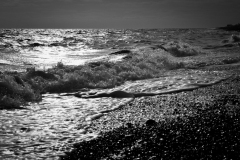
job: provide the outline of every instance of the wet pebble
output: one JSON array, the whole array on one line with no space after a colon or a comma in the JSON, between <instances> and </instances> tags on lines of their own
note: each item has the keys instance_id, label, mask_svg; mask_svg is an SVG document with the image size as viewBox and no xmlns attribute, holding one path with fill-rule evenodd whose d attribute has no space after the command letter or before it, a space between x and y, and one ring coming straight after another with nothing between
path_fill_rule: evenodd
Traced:
<instances>
[{"instance_id":1,"label":"wet pebble","mask_svg":"<svg viewBox=\"0 0 240 160\"><path fill-rule=\"evenodd\" d=\"M154 120L150 119L146 121L146 126L148 127L152 127L157 125L157 122Z\"/></svg>"}]
</instances>

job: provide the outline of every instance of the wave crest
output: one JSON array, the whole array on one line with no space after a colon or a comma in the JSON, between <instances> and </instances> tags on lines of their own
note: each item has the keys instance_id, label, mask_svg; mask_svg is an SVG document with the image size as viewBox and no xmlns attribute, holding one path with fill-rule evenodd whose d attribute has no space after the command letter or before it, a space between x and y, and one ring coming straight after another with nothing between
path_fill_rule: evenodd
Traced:
<instances>
[{"instance_id":1,"label":"wave crest","mask_svg":"<svg viewBox=\"0 0 240 160\"><path fill-rule=\"evenodd\" d=\"M179 42L173 41L175 42L170 42L165 45L164 47L166 48L167 52L168 52L173 56L177 57L181 57L194 56L199 54L203 54L203 52L199 49L196 47L194 47L186 43Z\"/></svg>"}]
</instances>

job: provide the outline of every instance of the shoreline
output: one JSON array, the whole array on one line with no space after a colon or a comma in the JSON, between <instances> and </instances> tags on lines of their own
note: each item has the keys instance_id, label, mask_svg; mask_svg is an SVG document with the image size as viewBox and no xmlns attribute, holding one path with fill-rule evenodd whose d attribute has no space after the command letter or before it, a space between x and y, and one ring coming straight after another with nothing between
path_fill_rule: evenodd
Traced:
<instances>
[{"instance_id":1,"label":"shoreline","mask_svg":"<svg viewBox=\"0 0 240 160\"><path fill-rule=\"evenodd\" d=\"M72 159L98 159L106 157L114 159L140 159L145 157L155 159L167 157L173 153L165 147L179 149L165 143L173 143L177 140L185 144L181 139L189 136L187 131L176 135L179 129L201 121L203 126L209 120L206 115L216 116L221 121L220 115L225 115L225 111L232 113L238 109L234 107L232 112L228 106L224 109L214 108L214 104L223 104L222 99L228 99L231 104L237 102L239 98L238 85L231 85L233 90L229 91L213 86L221 86L235 80L233 76L229 80L220 81L228 76L228 72L214 72L215 68L226 70L228 66L230 72L240 65L239 44L239 36L224 32L219 33L212 30L209 32L221 36L216 39L203 30L191 33L186 30L182 36L178 33L161 33L156 30L148 34L143 32L138 36L130 35L135 38L121 40L109 37L105 38L111 43L101 44L102 41L96 39L100 44L90 43L90 46L103 49L108 46L116 51L108 55L123 57L121 62L117 57L114 62L107 58L100 61L92 61L84 65L71 66L60 61L51 68L38 69L27 63L19 68L24 72L0 72L0 109L3 114L3 134L6 127L6 134L3 140L7 145L13 141L7 142L10 136L8 130L20 132L20 135L10 135L18 140L11 145L18 148L11 156L20 157L37 157L41 154L50 159L54 154L56 159L67 151L70 151L73 144L84 139L97 138L87 142L82 142L75 145L77 153L65 153ZM96 93L107 96L115 90L119 90L129 92L134 91L136 99L126 104L118 103L121 99L104 98L99 101L89 100L78 99L75 94L84 95L92 95ZM155 151L145 147L164 143L161 156ZM32 138L32 131L37 135L49 129L52 130L38 139ZM14 121L9 127L4 118L10 121L24 118L28 123ZM42 43L34 42L25 47L33 49ZM14 68L19 67L4 61L2 68L10 66ZM22 144L27 142L33 143L34 148ZM29 135L25 142L20 142L25 135ZM233 123L234 117L224 117ZM190 128L186 129L198 133L196 128ZM210 74L198 70L212 70ZM41 123L42 119L52 123ZM190 146L183 154L190 150L194 152ZM11 147L5 146L6 150L11 151ZM124 36L125 32L121 35L116 31L117 36ZM8 152L2 152L4 156L8 156ZM149 95L154 97L137 97ZM239 68L235 71L239 76ZM136 151L140 156L132 154ZM145 155L146 150L152 152ZM54 133L49 138L48 133ZM45 151L42 146L48 146ZM162 143L161 139L168 139ZM57 139L53 136L58 133ZM214 90L225 93L220 94ZM176 151L173 155L181 153ZM49 116L54 113L55 117ZM154 94L165 94L156 96ZM212 124L218 123L215 120ZM65 133L65 126L68 128ZM64 44L59 41L59 45ZM175 126L179 128L174 130ZM51 143L43 142L45 140Z\"/></svg>"},{"instance_id":2,"label":"shoreline","mask_svg":"<svg viewBox=\"0 0 240 160\"><path fill-rule=\"evenodd\" d=\"M0 102L1 106L0 109L24 109L22 106L29 102L35 102L41 100L43 93L57 93L70 92L86 88L91 89L102 88L100 89L112 88L120 85L127 81L154 78L158 77L166 70L184 68L184 64L181 59L179 59L165 51L161 49L155 50L145 46L141 51L121 50L112 54L123 54L127 51L128 58L115 63L110 61L98 61L89 63L84 65L74 66L66 65L59 61L53 68L45 70L36 70L35 67L27 68L25 72L18 73L9 71L0 73L0 87L2 88L0 91Z\"/></svg>"},{"instance_id":3,"label":"shoreline","mask_svg":"<svg viewBox=\"0 0 240 160\"><path fill-rule=\"evenodd\" d=\"M240 141L235 137L227 134L238 135L240 128L237 124L240 120L238 117L240 114L239 106L240 102L239 70L240 66L217 66L205 70L228 70L233 72L234 76L226 80L212 86L201 88L188 92L184 92L162 96L147 97L139 98L117 110L109 113L93 121L91 125L88 129L88 133L99 133L100 136L89 141L84 141L76 144L74 150L61 157L62 160L69 159L112 159L133 159L150 158L154 159L163 158L196 158L197 155L203 158L230 158L235 156L239 156L237 149L240 145Z\"/></svg>"},{"instance_id":4,"label":"shoreline","mask_svg":"<svg viewBox=\"0 0 240 160\"><path fill-rule=\"evenodd\" d=\"M25 66L26 71L21 73L15 72L0 72L0 109L16 109L23 108L29 102L36 102L41 101L43 93L59 93L74 92L85 88L92 89L102 89L113 88L122 84L127 81L134 81L160 77L165 71L180 69L197 69L205 66L240 63L240 57L236 49L234 53L228 54L224 54L210 51L207 49L204 50L199 47L190 45L185 42L178 42L169 40L163 43L162 41L154 41L150 44L143 41L133 43L131 48L128 44L128 49L120 48L108 55L111 56L123 56L121 61L111 62L110 59L101 61L95 61L85 64L86 65L73 66L59 62L52 68L44 70L35 70L34 66ZM239 47L234 42L228 41L232 47Z\"/></svg>"}]
</instances>

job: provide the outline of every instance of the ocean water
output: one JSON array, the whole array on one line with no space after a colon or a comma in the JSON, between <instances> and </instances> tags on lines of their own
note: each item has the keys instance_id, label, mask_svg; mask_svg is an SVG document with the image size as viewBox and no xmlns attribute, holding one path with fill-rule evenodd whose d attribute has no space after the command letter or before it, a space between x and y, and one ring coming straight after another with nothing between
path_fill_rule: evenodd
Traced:
<instances>
[{"instance_id":1,"label":"ocean water","mask_svg":"<svg viewBox=\"0 0 240 160\"><path fill-rule=\"evenodd\" d=\"M140 30L125 30L103 29L96 30L92 29L0 29L0 67L4 70L12 70L23 71L28 67L34 67L42 69L46 69L55 65L59 62L69 65L79 65L90 61L108 57L110 52L111 53L121 49L130 49L149 44L163 45L172 41L183 42L195 47L200 47L200 49L208 49L215 50L219 49L224 50L230 50L237 46L237 44L231 42L230 38L232 34L234 35L238 33L217 30L213 29L162 29ZM231 47L225 47L223 46L229 43Z\"/></svg>"},{"instance_id":2,"label":"ocean water","mask_svg":"<svg viewBox=\"0 0 240 160\"><path fill-rule=\"evenodd\" d=\"M110 53L123 50L132 50L136 51L148 47L153 48L157 46L161 46L168 48L173 45L177 48L189 48L200 53L222 53L223 55L230 54L239 53L240 42L232 38L232 35L240 35L236 32L231 32L214 29L141 29L137 30L91 29L0 29L0 71L16 71L20 72L24 71L28 68L34 67L38 69L45 69L53 67L59 62L68 65L81 65L85 63L107 59L111 61L116 61L121 60L122 55L111 55ZM120 107L134 99L130 98L115 99L110 98L82 99L63 93L58 94L44 94L42 102L36 103L31 103L27 106L28 110L0 110L0 159L56 159L66 151L71 150L73 144L82 140L87 140L96 137L98 133L88 133L87 129L90 125L92 120ZM132 82L128 82L114 89L102 90L100 92L108 92L114 90L119 90L143 92L160 92L159 91L165 92L184 89L186 85L198 83L212 83L230 76L226 73L222 72L203 72L190 70L192 71L178 73L174 72L170 72L164 77L156 79ZM100 90L93 90L90 92L96 92Z\"/></svg>"}]
</instances>

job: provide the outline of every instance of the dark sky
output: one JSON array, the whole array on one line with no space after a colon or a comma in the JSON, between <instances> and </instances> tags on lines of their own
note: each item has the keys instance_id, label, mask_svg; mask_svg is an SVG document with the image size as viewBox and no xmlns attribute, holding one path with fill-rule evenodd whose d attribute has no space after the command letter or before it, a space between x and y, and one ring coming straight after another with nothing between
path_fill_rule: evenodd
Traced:
<instances>
[{"instance_id":1,"label":"dark sky","mask_svg":"<svg viewBox=\"0 0 240 160\"><path fill-rule=\"evenodd\" d=\"M224 26L228 24L235 24L240 23L240 0L0 0L0 28L206 28L220 26Z\"/></svg>"}]
</instances>

